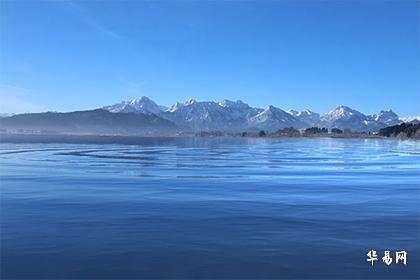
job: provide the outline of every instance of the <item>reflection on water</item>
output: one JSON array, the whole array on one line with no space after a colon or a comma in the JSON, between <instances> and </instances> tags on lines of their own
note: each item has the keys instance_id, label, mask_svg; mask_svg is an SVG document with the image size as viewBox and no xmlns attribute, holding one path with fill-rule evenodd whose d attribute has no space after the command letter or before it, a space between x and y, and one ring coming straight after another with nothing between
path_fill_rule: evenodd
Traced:
<instances>
[{"instance_id":1,"label":"reflection on water","mask_svg":"<svg viewBox=\"0 0 420 280\"><path fill-rule=\"evenodd\" d=\"M180 138L148 139L135 145L31 144L0 144L1 182L1 278L303 278L416 278L419 274L419 194L420 142L348 139L286 139ZM405 250L409 252L408 267L379 263L373 268L366 262L366 254L371 248L381 253L385 250Z\"/></svg>"}]
</instances>

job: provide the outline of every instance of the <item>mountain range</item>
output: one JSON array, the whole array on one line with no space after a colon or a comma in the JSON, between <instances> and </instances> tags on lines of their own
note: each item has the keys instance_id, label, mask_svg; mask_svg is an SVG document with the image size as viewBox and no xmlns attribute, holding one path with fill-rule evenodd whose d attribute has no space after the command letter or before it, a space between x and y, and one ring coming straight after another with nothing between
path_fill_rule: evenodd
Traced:
<instances>
[{"instance_id":1,"label":"mountain range","mask_svg":"<svg viewBox=\"0 0 420 280\"><path fill-rule=\"evenodd\" d=\"M316 127L347 129L354 131L377 131L381 128L398 124L404 121L395 113L391 110L384 110L372 115L367 115L346 106L339 106L324 114L317 113L307 109L302 111L293 110L293 109L286 111L271 105L265 108L255 108L239 100L237 101L223 100L219 102L209 101L199 102L193 99L189 99L183 103L178 102L168 108L157 104L152 100L144 96L130 101L126 101L113 105L104 107L103 109L119 113L129 112L133 113L140 112L146 114L154 114L158 116L171 121L177 125L196 131L205 131L216 130L227 131L250 130L276 130L287 127L301 128ZM412 117L406 121L412 121L420 117Z\"/></svg>"},{"instance_id":2,"label":"mountain range","mask_svg":"<svg viewBox=\"0 0 420 280\"><path fill-rule=\"evenodd\" d=\"M300 111L291 109L287 111L271 105L264 108L252 107L241 101L222 100L218 102L212 101L198 101L190 99L182 103L178 102L169 107L159 105L149 98L144 96L129 101L125 101L98 109L93 110L62 113L52 112L14 115L0 118L0 128L7 130L32 130L39 131L46 130L64 133L138 134L170 133L184 131L255 131L260 130L275 131L279 129L290 127L301 129L312 127L318 127L346 129L357 132L366 131L376 132L382 128L399 124L403 122L418 122L420 117L413 117L401 118L391 110L384 110L372 115L367 115L346 106L339 106L324 114L317 113L307 109Z\"/></svg>"}]
</instances>

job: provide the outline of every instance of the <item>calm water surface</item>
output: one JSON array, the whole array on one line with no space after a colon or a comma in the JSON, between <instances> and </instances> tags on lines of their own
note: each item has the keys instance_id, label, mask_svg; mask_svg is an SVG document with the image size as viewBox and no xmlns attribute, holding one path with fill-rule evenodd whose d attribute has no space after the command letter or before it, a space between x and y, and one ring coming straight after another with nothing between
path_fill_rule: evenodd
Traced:
<instances>
[{"instance_id":1,"label":"calm water surface","mask_svg":"<svg viewBox=\"0 0 420 280\"><path fill-rule=\"evenodd\" d=\"M146 139L137 145L26 144L0 143L1 236L1 278L296 278L419 278L420 143L408 141L325 139L284 139L279 140L215 138ZM408 251L407 267L395 263L395 251ZM373 267L366 261L369 249L377 250L379 259ZM391 250L394 261L388 268L381 260L384 250Z\"/></svg>"}]
</instances>

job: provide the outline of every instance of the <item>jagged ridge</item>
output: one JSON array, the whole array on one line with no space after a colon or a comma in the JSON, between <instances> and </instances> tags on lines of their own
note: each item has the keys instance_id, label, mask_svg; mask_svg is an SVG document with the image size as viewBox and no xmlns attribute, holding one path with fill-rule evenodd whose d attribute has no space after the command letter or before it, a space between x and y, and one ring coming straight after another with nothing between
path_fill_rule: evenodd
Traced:
<instances>
[{"instance_id":1,"label":"jagged ridge","mask_svg":"<svg viewBox=\"0 0 420 280\"><path fill-rule=\"evenodd\" d=\"M183 103L178 102L167 108L158 105L147 97L143 97L106 107L104 109L114 112L139 112L149 114L155 114L163 118L171 121L180 126L196 131L201 130L205 131L216 130L226 131L251 130L263 129L268 130L275 130L287 127L301 128L316 127L347 129L354 131L377 131L382 128L387 126L399 124L403 122L393 110L384 110L372 115L367 115L346 106L339 106L324 114L319 114L308 109L301 111L291 110L285 111L271 105L264 109L252 107L240 100L237 101L223 100L219 102L209 101L198 101L190 99Z\"/></svg>"}]
</instances>

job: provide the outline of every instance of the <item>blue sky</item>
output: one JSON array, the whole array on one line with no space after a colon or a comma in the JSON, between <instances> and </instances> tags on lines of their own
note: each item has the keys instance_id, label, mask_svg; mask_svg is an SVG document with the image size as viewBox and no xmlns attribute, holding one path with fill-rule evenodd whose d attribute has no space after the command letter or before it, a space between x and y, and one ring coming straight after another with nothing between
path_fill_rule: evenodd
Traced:
<instances>
[{"instance_id":1,"label":"blue sky","mask_svg":"<svg viewBox=\"0 0 420 280\"><path fill-rule=\"evenodd\" d=\"M365 113L370 113L390 108L402 115L420 115L419 1L385 1L124 1L1 1L0 6L0 96L1 112L64 111L95 108L144 95L165 106L192 97L198 100L240 99L252 105L263 107L270 104L286 109L292 108L299 109L309 108L319 112L326 112L338 105L347 105Z\"/></svg>"}]
</instances>

